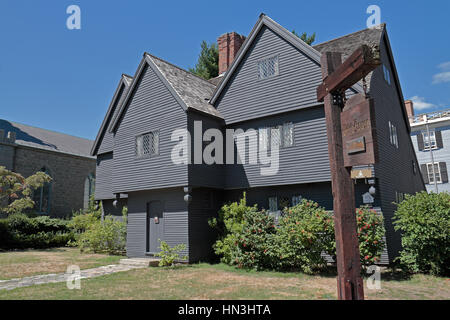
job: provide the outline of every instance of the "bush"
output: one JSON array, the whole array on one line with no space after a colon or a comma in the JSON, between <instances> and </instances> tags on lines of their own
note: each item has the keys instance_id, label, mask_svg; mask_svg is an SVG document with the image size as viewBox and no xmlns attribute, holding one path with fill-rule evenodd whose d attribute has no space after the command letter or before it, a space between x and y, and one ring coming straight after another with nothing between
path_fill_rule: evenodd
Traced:
<instances>
[{"instance_id":1,"label":"bush","mask_svg":"<svg viewBox=\"0 0 450 320\"><path fill-rule=\"evenodd\" d=\"M186 249L186 245L184 244L180 244L173 246L175 247L170 247L165 241L161 241L159 238L158 240L160 243L160 247L161 251L157 253L155 253L155 256L161 257L161 259L159 263L159 266L173 266L174 262L177 261L183 260L187 260L187 256L180 256L180 252Z\"/></svg>"},{"instance_id":2,"label":"bush","mask_svg":"<svg viewBox=\"0 0 450 320\"><path fill-rule=\"evenodd\" d=\"M334 248L334 233L333 216L323 208L319 207L317 203L303 199L301 203L291 208L285 208L277 230L277 248L279 252L277 262L279 268L284 269L299 269L307 273L322 269L326 266L326 262L321 254Z\"/></svg>"},{"instance_id":3,"label":"bush","mask_svg":"<svg viewBox=\"0 0 450 320\"><path fill-rule=\"evenodd\" d=\"M0 249L4 250L33 248L37 249L64 246L70 241L74 239L74 234L68 225L68 221L60 219L49 218L48 216L41 216L34 218L30 218L23 214L12 214L4 219L0 219Z\"/></svg>"},{"instance_id":4,"label":"bush","mask_svg":"<svg viewBox=\"0 0 450 320\"><path fill-rule=\"evenodd\" d=\"M231 264L237 265L240 268L253 268L258 270L274 268L274 254L276 254L275 241L275 236L276 232L274 219L262 211L258 211L253 207L247 207L250 208L243 213L243 221L241 230L233 234L232 239L236 240L231 246Z\"/></svg>"},{"instance_id":5,"label":"bush","mask_svg":"<svg viewBox=\"0 0 450 320\"><path fill-rule=\"evenodd\" d=\"M237 235L243 231L244 225L244 216L258 211L256 206L250 207L246 205L246 196L244 192L243 198L238 202L223 205L219 212L218 219L214 218L208 221L210 226L217 229L219 234L219 238L213 246L216 255L221 256L221 262L228 264L232 264L235 259L235 252L234 252L237 241Z\"/></svg>"},{"instance_id":6,"label":"bush","mask_svg":"<svg viewBox=\"0 0 450 320\"><path fill-rule=\"evenodd\" d=\"M91 251L97 253L124 254L126 243L126 223L118 220L111 216L106 216L103 221L97 220L90 221L90 224L87 224L85 231L77 236L75 244L79 247L81 251ZM92 218L86 217L84 218L88 220Z\"/></svg>"},{"instance_id":7,"label":"bush","mask_svg":"<svg viewBox=\"0 0 450 320\"><path fill-rule=\"evenodd\" d=\"M406 271L430 273L436 275L448 276L450 273L450 193L442 193L436 194L423 191L414 195L406 195L405 200L399 204L394 217L394 229L402 231L402 250L398 259L402 268Z\"/></svg>"},{"instance_id":8,"label":"bush","mask_svg":"<svg viewBox=\"0 0 450 320\"><path fill-rule=\"evenodd\" d=\"M279 220L279 225L275 226L274 219L264 211L258 211L257 206L247 207L245 196L239 202L224 205L219 212L219 218L210 221L210 225L219 229L220 237L213 246L215 253L221 257L221 261L230 265L236 265L241 268L288 270L301 270L307 273L312 273L322 269L327 265L321 253L327 253L335 259L336 251L334 232L334 219L332 213L326 211L313 201L304 200L299 204L293 207L284 209ZM384 246L384 229L382 216L365 207L356 210L361 259L362 265L370 265L378 261Z\"/></svg>"}]
</instances>

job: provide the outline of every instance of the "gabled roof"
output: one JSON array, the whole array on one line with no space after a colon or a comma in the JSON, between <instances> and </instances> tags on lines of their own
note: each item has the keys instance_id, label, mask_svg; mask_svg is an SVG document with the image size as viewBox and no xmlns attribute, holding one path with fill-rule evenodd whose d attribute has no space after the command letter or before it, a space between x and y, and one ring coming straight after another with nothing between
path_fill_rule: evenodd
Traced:
<instances>
[{"instance_id":1,"label":"gabled roof","mask_svg":"<svg viewBox=\"0 0 450 320\"><path fill-rule=\"evenodd\" d=\"M145 52L143 58L134 77L130 88L124 101L120 107L119 111L114 118L110 127L111 132L115 130L120 119L127 106L128 101L132 95L136 85L143 71L147 65L152 69L166 86L184 110L193 109L218 118L223 119L219 111L214 108L208 101L211 97L214 90L215 86L206 80L191 73L162 59Z\"/></svg>"},{"instance_id":2,"label":"gabled roof","mask_svg":"<svg viewBox=\"0 0 450 320\"><path fill-rule=\"evenodd\" d=\"M402 107L403 118L409 131L410 131L410 125L406 110L404 103L404 100L397 71L393 57L385 23L383 23L373 28L364 29L320 44L312 46L317 50L322 53L326 51L338 52L342 52L342 60L344 60L358 47L363 44L370 46L380 45L383 40L385 41L387 52L392 68L392 72L396 89L399 97L399 102ZM366 76L368 90L370 93L371 78L373 71Z\"/></svg>"},{"instance_id":3,"label":"gabled roof","mask_svg":"<svg viewBox=\"0 0 450 320\"><path fill-rule=\"evenodd\" d=\"M253 43L257 35L263 26L265 26L277 34L299 50L320 66L320 61L321 53L313 47L307 44L291 32L286 29L264 14L261 14L257 22L248 36L242 45L236 56L222 80L217 87L210 101L211 105L215 103L241 61ZM362 86L359 84L355 84L352 88L358 92L362 92Z\"/></svg>"},{"instance_id":4,"label":"gabled roof","mask_svg":"<svg viewBox=\"0 0 450 320\"><path fill-rule=\"evenodd\" d=\"M92 140L82 138L62 133L52 131L6 120L0 119L0 129L4 130L5 135L9 132L16 132L16 138L15 143L19 145L29 147L72 155L91 158L90 152L93 142Z\"/></svg>"},{"instance_id":5,"label":"gabled roof","mask_svg":"<svg viewBox=\"0 0 450 320\"><path fill-rule=\"evenodd\" d=\"M127 93L128 88L129 88L133 78L130 75L122 74L121 78L109 106L105 117L102 123L93 145L90 154L92 155L96 155L104 136L107 129L115 112L120 106L118 106L121 95L119 93L123 90L120 88L124 87L122 95Z\"/></svg>"}]
</instances>

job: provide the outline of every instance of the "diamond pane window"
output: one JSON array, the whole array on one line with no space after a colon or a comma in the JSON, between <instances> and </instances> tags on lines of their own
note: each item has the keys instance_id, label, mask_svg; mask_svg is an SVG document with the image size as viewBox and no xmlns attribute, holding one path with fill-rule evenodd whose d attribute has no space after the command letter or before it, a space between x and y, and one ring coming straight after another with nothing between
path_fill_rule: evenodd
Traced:
<instances>
[{"instance_id":1,"label":"diamond pane window","mask_svg":"<svg viewBox=\"0 0 450 320\"><path fill-rule=\"evenodd\" d=\"M260 128L258 129L259 137L259 149L260 151L264 151L268 150L269 138L269 132L268 128Z\"/></svg>"},{"instance_id":2,"label":"diamond pane window","mask_svg":"<svg viewBox=\"0 0 450 320\"><path fill-rule=\"evenodd\" d=\"M272 126L270 136L271 134L271 148L276 147L280 148L281 146L281 126L277 126L279 127L273 127Z\"/></svg>"},{"instance_id":3,"label":"diamond pane window","mask_svg":"<svg viewBox=\"0 0 450 320\"><path fill-rule=\"evenodd\" d=\"M136 139L135 150L135 154L137 157L141 157L149 155L150 156L159 154L159 132L157 131L153 131L155 132L152 132L137 136Z\"/></svg>"},{"instance_id":4,"label":"diamond pane window","mask_svg":"<svg viewBox=\"0 0 450 320\"><path fill-rule=\"evenodd\" d=\"M263 79L274 76L278 74L278 56L267 58L263 60L257 62L258 70L258 79Z\"/></svg>"},{"instance_id":5,"label":"diamond pane window","mask_svg":"<svg viewBox=\"0 0 450 320\"><path fill-rule=\"evenodd\" d=\"M289 147L293 145L293 123L289 122L290 123L284 123L283 126L283 137L282 141L283 143L283 147Z\"/></svg>"},{"instance_id":6,"label":"diamond pane window","mask_svg":"<svg viewBox=\"0 0 450 320\"><path fill-rule=\"evenodd\" d=\"M297 204L301 203L302 199L303 198L299 195L294 195L292 198L292 206L296 206Z\"/></svg>"}]
</instances>

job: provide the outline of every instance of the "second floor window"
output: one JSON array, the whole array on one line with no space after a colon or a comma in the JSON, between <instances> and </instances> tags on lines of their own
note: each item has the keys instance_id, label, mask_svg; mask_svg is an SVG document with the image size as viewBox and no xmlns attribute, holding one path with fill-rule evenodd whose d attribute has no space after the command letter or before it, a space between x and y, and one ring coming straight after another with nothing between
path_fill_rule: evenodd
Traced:
<instances>
[{"instance_id":1,"label":"second floor window","mask_svg":"<svg viewBox=\"0 0 450 320\"><path fill-rule=\"evenodd\" d=\"M136 136L135 147L135 153L136 157L141 157L158 155L159 153L159 131L154 131L148 133Z\"/></svg>"},{"instance_id":2,"label":"second floor window","mask_svg":"<svg viewBox=\"0 0 450 320\"><path fill-rule=\"evenodd\" d=\"M390 143L396 147L397 148L399 147L398 143L398 139L397 130L396 126L394 125L389 121L389 127L390 139Z\"/></svg>"},{"instance_id":3,"label":"second floor window","mask_svg":"<svg viewBox=\"0 0 450 320\"><path fill-rule=\"evenodd\" d=\"M436 134L435 130L429 130L429 136L427 131L423 132L422 131L424 146L424 148L427 149L433 148L437 148L437 145Z\"/></svg>"},{"instance_id":4,"label":"second floor window","mask_svg":"<svg viewBox=\"0 0 450 320\"><path fill-rule=\"evenodd\" d=\"M294 145L294 126L292 122L287 122L282 125L271 127L258 128L259 150L269 150L271 146L278 146L278 148L282 148L289 147Z\"/></svg>"}]
</instances>

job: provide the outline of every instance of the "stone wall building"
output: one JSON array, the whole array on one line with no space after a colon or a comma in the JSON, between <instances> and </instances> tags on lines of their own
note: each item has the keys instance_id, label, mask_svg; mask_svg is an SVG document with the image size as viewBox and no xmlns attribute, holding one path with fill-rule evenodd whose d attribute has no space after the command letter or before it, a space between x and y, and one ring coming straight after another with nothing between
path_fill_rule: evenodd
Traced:
<instances>
[{"instance_id":1,"label":"stone wall building","mask_svg":"<svg viewBox=\"0 0 450 320\"><path fill-rule=\"evenodd\" d=\"M87 207L89 197L94 191L95 180L96 158L89 155L93 141L43 129L4 120L0 119L0 166L4 166L8 169L27 177L39 171L44 171L52 177L52 182L35 191L33 199L36 203L35 208L36 212L52 216L65 217L80 209Z\"/></svg>"}]
</instances>

